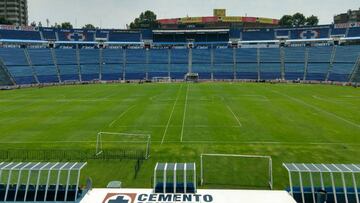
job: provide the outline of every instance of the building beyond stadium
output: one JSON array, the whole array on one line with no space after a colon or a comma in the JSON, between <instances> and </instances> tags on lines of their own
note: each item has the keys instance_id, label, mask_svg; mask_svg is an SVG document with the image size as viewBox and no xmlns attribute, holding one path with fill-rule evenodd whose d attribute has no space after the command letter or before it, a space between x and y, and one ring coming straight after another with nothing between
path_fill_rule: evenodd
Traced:
<instances>
[{"instance_id":1,"label":"building beyond stadium","mask_svg":"<svg viewBox=\"0 0 360 203\"><path fill-rule=\"evenodd\" d=\"M226 16L226 9L214 9L213 16L193 17L187 17L164 19L159 19L158 21L161 29L173 29L196 28L243 28L243 27L247 28L260 27L271 27L278 26L280 20L271 18L259 17L235 16Z\"/></svg>"}]
</instances>

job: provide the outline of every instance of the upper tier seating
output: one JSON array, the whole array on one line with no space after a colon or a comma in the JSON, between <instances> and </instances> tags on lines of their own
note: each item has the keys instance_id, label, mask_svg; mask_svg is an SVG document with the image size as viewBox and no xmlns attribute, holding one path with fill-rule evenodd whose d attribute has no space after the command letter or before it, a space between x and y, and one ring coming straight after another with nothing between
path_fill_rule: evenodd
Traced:
<instances>
[{"instance_id":1,"label":"upper tier seating","mask_svg":"<svg viewBox=\"0 0 360 203\"><path fill-rule=\"evenodd\" d=\"M274 40L275 36L274 30L272 29L257 29L255 30L251 30L243 31L242 34L242 40L246 41L253 40Z\"/></svg>"},{"instance_id":2,"label":"upper tier seating","mask_svg":"<svg viewBox=\"0 0 360 203\"><path fill-rule=\"evenodd\" d=\"M40 33L39 31L29 31L11 30L1 30L0 28L0 39L9 39L26 40L41 40Z\"/></svg>"}]
</instances>

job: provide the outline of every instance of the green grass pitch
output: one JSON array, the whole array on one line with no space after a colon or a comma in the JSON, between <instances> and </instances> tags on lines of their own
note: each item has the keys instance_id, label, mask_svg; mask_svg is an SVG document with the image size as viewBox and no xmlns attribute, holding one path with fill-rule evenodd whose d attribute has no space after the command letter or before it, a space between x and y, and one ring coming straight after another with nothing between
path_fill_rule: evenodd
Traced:
<instances>
[{"instance_id":1,"label":"green grass pitch","mask_svg":"<svg viewBox=\"0 0 360 203\"><path fill-rule=\"evenodd\" d=\"M72 148L76 143L78 148L90 148L95 150L94 144L80 141L95 141L97 132L102 131L132 133L146 133L152 135L151 158L144 162L136 180L134 176L134 161L129 160L107 161L90 161L82 174L92 177L95 187L103 187L111 180L123 180L123 187L150 187L155 162L197 162L199 168L200 153L256 154L273 156L274 183L275 189L283 189L288 185L287 174L282 166L282 162L333 163L360 163L360 89L349 87L322 85L280 84L228 83L201 83L197 84L175 83L172 84L108 84L20 89L15 91L0 91L0 148L50 148L54 146L48 143L63 141L56 147ZM223 176L231 179L232 174L224 174L220 171L209 176Z\"/></svg>"}]
</instances>

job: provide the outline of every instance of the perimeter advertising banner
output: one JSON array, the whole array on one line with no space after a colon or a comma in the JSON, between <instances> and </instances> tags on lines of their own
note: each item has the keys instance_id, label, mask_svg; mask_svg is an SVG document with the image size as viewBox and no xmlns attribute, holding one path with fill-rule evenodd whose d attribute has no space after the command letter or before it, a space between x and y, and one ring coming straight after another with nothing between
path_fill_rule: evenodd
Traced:
<instances>
[{"instance_id":1,"label":"perimeter advertising banner","mask_svg":"<svg viewBox=\"0 0 360 203\"><path fill-rule=\"evenodd\" d=\"M221 17L221 21L224 22L243 22L242 17L238 16L227 16L225 17Z\"/></svg>"},{"instance_id":2,"label":"perimeter advertising banner","mask_svg":"<svg viewBox=\"0 0 360 203\"><path fill-rule=\"evenodd\" d=\"M161 19L157 21L161 24L178 24L179 20L178 18L173 18L175 19Z\"/></svg>"},{"instance_id":3,"label":"perimeter advertising banner","mask_svg":"<svg viewBox=\"0 0 360 203\"><path fill-rule=\"evenodd\" d=\"M334 27L337 28L347 28L356 27L360 27L360 22L355 22L353 23L349 23L335 24Z\"/></svg>"},{"instance_id":4,"label":"perimeter advertising banner","mask_svg":"<svg viewBox=\"0 0 360 203\"><path fill-rule=\"evenodd\" d=\"M273 19L269 18L265 18L259 17L258 20L259 23L268 24L273 24Z\"/></svg>"},{"instance_id":5,"label":"perimeter advertising banner","mask_svg":"<svg viewBox=\"0 0 360 203\"><path fill-rule=\"evenodd\" d=\"M213 16L215 17L202 17L202 23L209 23L218 22L219 21L219 17Z\"/></svg>"},{"instance_id":6,"label":"perimeter advertising banner","mask_svg":"<svg viewBox=\"0 0 360 203\"><path fill-rule=\"evenodd\" d=\"M5 30L14 30L29 31L37 31L37 28L36 27L28 26L24 26L8 25L0 25L0 29Z\"/></svg>"},{"instance_id":7,"label":"perimeter advertising banner","mask_svg":"<svg viewBox=\"0 0 360 203\"><path fill-rule=\"evenodd\" d=\"M198 190L198 192L194 194L176 194L154 193L153 194L151 189L93 189L86 194L80 203L295 203L294 199L285 191L238 190Z\"/></svg>"},{"instance_id":8,"label":"perimeter advertising banner","mask_svg":"<svg viewBox=\"0 0 360 203\"><path fill-rule=\"evenodd\" d=\"M188 24L191 23L202 23L202 17L184 17L186 18L181 18L180 21L180 23Z\"/></svg>"}]
</instances>

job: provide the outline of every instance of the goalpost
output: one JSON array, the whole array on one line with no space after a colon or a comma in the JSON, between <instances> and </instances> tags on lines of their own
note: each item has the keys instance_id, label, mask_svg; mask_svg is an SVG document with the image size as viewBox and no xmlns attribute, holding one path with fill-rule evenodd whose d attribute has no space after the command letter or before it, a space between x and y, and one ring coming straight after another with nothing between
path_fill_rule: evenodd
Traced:
<instances>
[{"instance_id":1,"label":"goalpost","mask_svg":"<svg viewBox=\"0 0 360 203\"><path fill-rule=\"evenodd\" d=\"M100 156L105 154L107 155L115 153L122 153L125 157L129 156L136 157L147 159L150 157L150 153L151 135L149 134L137 134L127 133L105 132L100 132L97 134L96 147L96 156Z\"/></svg>"},{"instance_id":2,"label":"goalpost","mask_svg":"<svg viewBox=\"0 0 360 203\"><path fill-rule=\"evenodd\" d=\"M152 82L157 83L170 83L171 81L171 77L152 77Z\"/></svg>"},{"instance_id":3,"label":"goalpost","mask_svg":"<svg viewBox=\"0 0 360 203\"><path fill-rule=\"evenodd\" d=\"M211 187L222 187L226 185L229 186L243 188L273 188L272 161L270 156L249 155L229 154L201 154L200 158L201 164L200 162L201 168L200 172L201 180L201 185L207 185Z\"/></svg>"}]
</instances>

